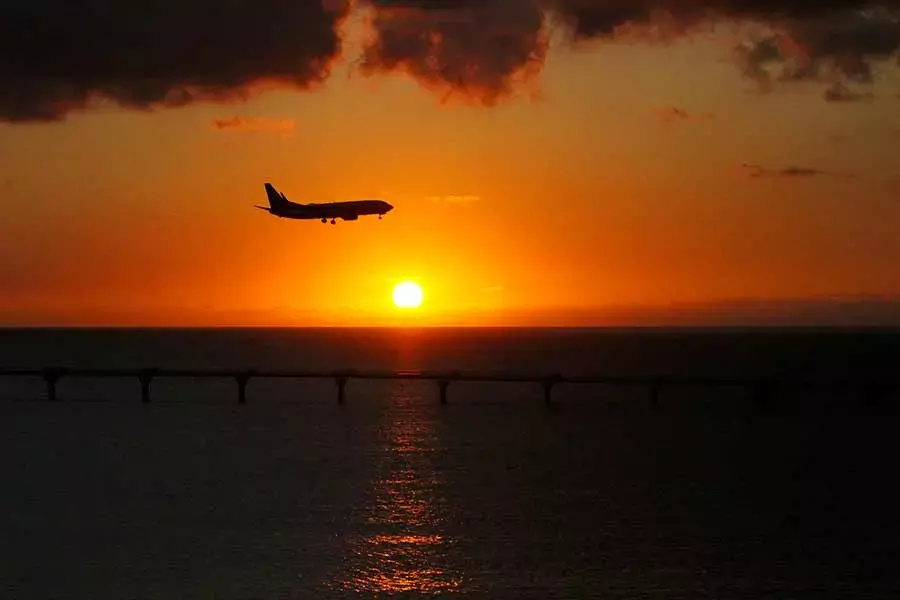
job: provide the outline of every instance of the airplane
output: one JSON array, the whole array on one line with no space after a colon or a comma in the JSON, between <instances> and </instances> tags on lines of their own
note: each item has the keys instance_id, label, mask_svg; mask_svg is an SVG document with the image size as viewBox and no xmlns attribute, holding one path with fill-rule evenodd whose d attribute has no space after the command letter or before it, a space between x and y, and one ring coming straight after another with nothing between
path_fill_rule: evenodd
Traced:
<instances>
[{"instance_id":1,"label":"airplane","mask_svg":"<svg viewBox=\"0 0 900 600\"><path fill-rule=\"evenodd\" d=\"M331 224L335 224L337 218L347 221L355 221L362 215L378 215L379 219L394 208L392 205L382 200L363 200L339 202L301 204L289 201L283 193L279 192L269 183L265 183L265 188L267 195L269 206L253 205L256 207L278 217L306 220L319 219L325 224L330 218Z\"/></svg>"}]
</instances>

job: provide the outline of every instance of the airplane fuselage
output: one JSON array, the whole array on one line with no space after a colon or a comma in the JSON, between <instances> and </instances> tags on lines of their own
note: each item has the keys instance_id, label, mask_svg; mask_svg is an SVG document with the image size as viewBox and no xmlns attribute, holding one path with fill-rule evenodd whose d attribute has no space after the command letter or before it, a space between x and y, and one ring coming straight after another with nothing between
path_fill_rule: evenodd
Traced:
<instances>
[{"instance_id":1,"label":"airplane fuselage","mask_svg":"<svg viewBox=\"0 0 900 600\"><path fill-rule=\"evenodd\" d=\"M340 218L346 220L354 220L360 216L367 215L384 215L393 208L385 202L380 200L360 200L355 201L301 205L293 203L277 211L269 209L270 213L283 218L302 219L333 219Z\"/></svg>"}]
</instances>

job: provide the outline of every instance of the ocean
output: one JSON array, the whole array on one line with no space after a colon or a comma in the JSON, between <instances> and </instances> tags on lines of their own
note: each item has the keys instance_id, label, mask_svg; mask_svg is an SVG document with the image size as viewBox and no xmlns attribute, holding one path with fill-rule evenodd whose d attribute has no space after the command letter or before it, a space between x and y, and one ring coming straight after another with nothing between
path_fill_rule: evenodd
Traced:
<instances>
[{"instance_id":1,"label":"ocean","mask_svg":"<svg viewBox=\"0 0 900 600\"><path fill-rule=\"evenodd\" d=\"M345 404L338 404L333 380L253 380L247 388L247 405L238 405L234 381L154 380L152 403L141 404L138 381L61 380L58 402L45 402L43 381L0 378L0 528L0 588L8 598L351 598L396 597L673 599L815 598L897 598L900 593L900 490L894 468L900 445L896 390L882 405L872 405L850 389L781 393L764 412L743 389L665 389L656 408L641 387L561 384L547 407L539 385L524 383L452 383L444 406L432 381L350 381ZM900 359L900 333L887 331L511 329L220 329L0 329L0 367L114 367L302 369L428 369L605 375L896 378Z\"/></svg>"}]
</instances>

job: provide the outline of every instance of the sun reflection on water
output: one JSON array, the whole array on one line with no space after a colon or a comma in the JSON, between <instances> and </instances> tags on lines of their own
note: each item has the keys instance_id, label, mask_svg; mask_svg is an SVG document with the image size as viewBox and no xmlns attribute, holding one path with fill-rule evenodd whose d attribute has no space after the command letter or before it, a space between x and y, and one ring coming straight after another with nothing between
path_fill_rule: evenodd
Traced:
<instances>
[{"instance_id":1,"label":"sun reflection on water","mask_svg":"<svg viewBox=\"0 0 900 600\"><path fill-rule=\"evenodd\" d=\"M348 567L335 583L337 588L362 593L387 592L445 593L458 591L462 579L447 567L447 553L453 542L443 532L443 499L440 493L442 482L434 463L439 446L430 415L417 396L398 385L392 395L390 408L385 414L386 420L380 432L384 440L377 455L371 500L361 507L361 534L349 540Z\"/></svg>"}]
</instances>

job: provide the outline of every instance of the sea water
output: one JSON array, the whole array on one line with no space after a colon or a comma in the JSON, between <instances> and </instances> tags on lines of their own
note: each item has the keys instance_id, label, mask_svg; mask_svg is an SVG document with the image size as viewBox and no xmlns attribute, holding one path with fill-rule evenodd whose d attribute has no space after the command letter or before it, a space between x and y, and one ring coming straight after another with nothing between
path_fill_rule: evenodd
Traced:
<instances>
[{"instance_id":1,"label":"sea water","mask_svg":"<svg viewBox=\"0 0 900 600\"><path fill-rule=\"evenodd\" d=\"M59 402L46 403L41 380L0 379L0 588L8 598L337 598L458 596L484 598L896 598L900 592L900 494L895 465L900 447L892 395L885 406L871 407L850 389L780 394L772 411L761 412L744 389L666 389L653 409L643 388L562 384L548 407L537 384L453 383L442 406L434 382L352 380L340 406L332 380L251 380L245 405L238 405L234 381L160 379L152 383L152 403L141 404L138 381L65 380L59 382ZM0 367L145 367L180 368L497 370L564 374L894 378L900 356L900 336L890 332L539 330L83 330L0 330Z\"/></svg>"}]
</instances>

